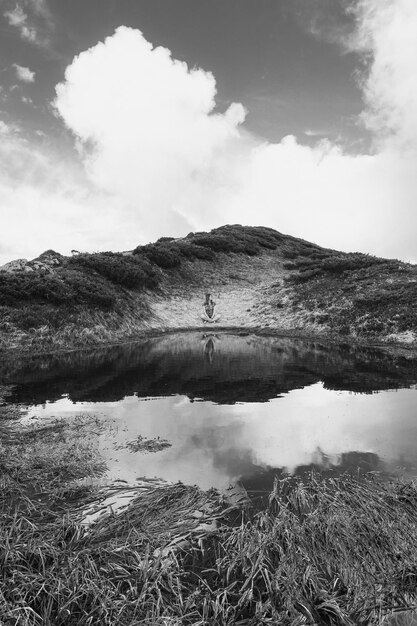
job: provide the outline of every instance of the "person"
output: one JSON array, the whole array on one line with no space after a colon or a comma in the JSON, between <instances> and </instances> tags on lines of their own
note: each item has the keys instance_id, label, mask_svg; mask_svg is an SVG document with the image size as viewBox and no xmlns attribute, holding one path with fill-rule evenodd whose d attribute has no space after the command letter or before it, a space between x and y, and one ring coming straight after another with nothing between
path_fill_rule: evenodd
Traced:
<instances>
[{"instance_id":1,"label":"person","mask_svg":"<svg viewBox=\"0 0 417 626\"><path fill-rule=\"evenodd\" d=\"M220 316L215 313L215 304L216 304L212 298L210 293L205 293L205 301L203 304L203 313L201 317L204 323L214 323L220 320Z\"/></svg>"}]
</instances>

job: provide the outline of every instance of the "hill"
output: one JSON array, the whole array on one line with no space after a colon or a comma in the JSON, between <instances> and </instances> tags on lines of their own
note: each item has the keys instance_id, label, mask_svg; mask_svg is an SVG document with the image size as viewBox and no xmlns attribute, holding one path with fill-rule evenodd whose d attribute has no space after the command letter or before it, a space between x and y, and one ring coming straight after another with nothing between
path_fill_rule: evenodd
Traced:
<instances>
[{"instance_id":1,"label":"hill","mask_svg":"<svg viewBox=\"0 0 417 626\"><path fill-rule=\"evenodd\" d=\"M138 247L130 252L77 253L68 258L49 250L33 261L21 259L0 268L0 349L41 350L91 345L132 339L145 332L175 329L207 328L200 319L205 292L211 292L222 320L215 327L294 332L300 335L328 337L350 341L397 343L415 346L417 342L417 266L394 260L383 259L360 253L342 253L267 228L228 225L210 231L191 233L182 239L162 238L154 243Z\"/></svg>"}]
</instances>

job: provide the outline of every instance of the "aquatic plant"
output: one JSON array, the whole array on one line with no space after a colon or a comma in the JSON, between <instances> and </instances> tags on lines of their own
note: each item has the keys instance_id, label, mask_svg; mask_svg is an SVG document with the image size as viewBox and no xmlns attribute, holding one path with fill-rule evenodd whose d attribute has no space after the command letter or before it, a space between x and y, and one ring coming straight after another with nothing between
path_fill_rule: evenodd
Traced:
<instances>
[{"instance_id":1,"label":"aquatic plant","mask_svg":"<svg viewBox=\"0 0 417 626\"><path fill-rule=\"evenodd\" d=\"M123 444L116 446L116 449L120 449L124 448L129 450L130 452L135 453L139 452L144 453L153 453L161 451L173 445L168 441L159 437L149 438L144 437L140 435L134 440L130 441Z\"/></svg>"}]
</instances>

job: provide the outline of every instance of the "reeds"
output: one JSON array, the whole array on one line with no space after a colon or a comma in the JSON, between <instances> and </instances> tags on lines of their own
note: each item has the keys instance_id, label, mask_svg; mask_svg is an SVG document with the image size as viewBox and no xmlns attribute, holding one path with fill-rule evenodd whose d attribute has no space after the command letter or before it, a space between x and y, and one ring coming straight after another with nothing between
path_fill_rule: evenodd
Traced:
<instances>
[{"instance_id":1,"label":"reeds","mask_svg":"<svg viewBox=\"0 0 417 626\"><path fill-rule=\"evenodd\" d=\"M215 492L204 493L196 488L176 485L150 489L132 501L128 508L118 515L104 517L87 532L72 516L50 508L44 503L33 509L33 499L18 498L18 492L2 494L0 561L2 571L0 617L4 624L52 625L69 624L281 624L285 625L318 624L341 625L378 624L383 615L399 608L411 608L417 603L416 490L414 485L384 484L371 479L360 482L356 478L322 479L312 476L307 480L277 480L268 506L258 513L228 509Z\"/></svg>"},{"instance_id":2,"label":"reeds","mask_svg":"<svg viewBox=\"0 0 417 626\"><path fill-rule=\"evenodd\" d=\"M91 472L91 455L82 445L73 448L74 457L62 454L59 471L54 473L47 457L62 439L68 444L68 436L56 424L53 429L34 432L3 447L0 499L0 623L5 626L182 625L254 625L261 624L350 626L380 624L383 616L399 610L411 611L417 603L417 486L413 483L387 483L372 476L359 480L348 475L333 479L312 475L302 478L289 477L277 480L267 502L262 507L233 505L216 491L203 492L195 486L154 484L143 490L120 513L108 513L87 529L83 523L83 510L103 494L77 479ZM44 450L31 460L29 450L39 450Z\"/></svg>"}]
</instances>

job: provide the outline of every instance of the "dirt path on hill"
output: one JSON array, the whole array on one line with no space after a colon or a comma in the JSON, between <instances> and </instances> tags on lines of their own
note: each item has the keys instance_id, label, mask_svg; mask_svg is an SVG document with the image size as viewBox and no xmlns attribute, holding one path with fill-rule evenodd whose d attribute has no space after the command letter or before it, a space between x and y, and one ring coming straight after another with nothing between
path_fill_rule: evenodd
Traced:
<instances>
[{"instance_id":1,"label":"dirt path on hill","mask_svg":"<svg viewBox=\"0 0 417 626\"><path fill-rule=\"evenodd\" d=\"M290 329L294 322L294 316L284 312L279 303L285 297L284 278L287 273L283 268L281 259L272 253L248 260L240 255L233 257L228 256L226 265L221 257L207 269L207 263L195 263L186 270L184 276L179 276L177 281L164 283L161 295L152 295L149 301L152 312L151 318L147 323L148 328L157 329L189 328L230 327L240 326L246 328L277 326ZM205 293L211 293L216 303L216 312L220 317L219 323L205 325L201 319ZM273 292L276 305L271 304L271 291Z\"/></svg>"},{"instance_id":2,"label":"dirt path on hill","mask_svg":"<svg viewBox=\"0 0 417 626\"><path fill-rule=\"evenodd\" d=\"M155 317L150 326L156 328L165 328L207 326L201 319L203 309L204 293L195 293L182 296L174 295L168 298L159 297L152 302L152 309ZM236 326L236 324L247 326L255 326L259 324L255 312L259 296L258 291L242 287L232 289L222 292L221 290L212 294L216 303L216 311L220 316L219 325L224 326Z\"/></svg>"}]
</instances>

